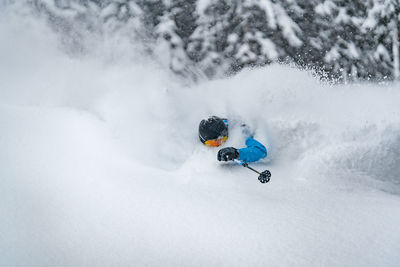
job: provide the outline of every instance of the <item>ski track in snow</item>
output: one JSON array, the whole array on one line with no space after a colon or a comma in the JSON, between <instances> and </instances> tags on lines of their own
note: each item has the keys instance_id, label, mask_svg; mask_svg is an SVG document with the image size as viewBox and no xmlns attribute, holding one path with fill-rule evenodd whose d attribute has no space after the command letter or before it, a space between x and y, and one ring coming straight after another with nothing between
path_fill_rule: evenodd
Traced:
<instances>
[{"instance_id":1,"label":"ski track in snow","mask_svg":"<svg viewBox=\"0 0 400 267\"><path fill-rule=\"evenodd\" d=\"M400 176L400 93L398 84L385 85L361 84L349 86L329 86L319 83L306 72L280 66L245 71L232 78L201 83L196 86L184 86L169 74L142 58L130 64L105 49L82 58L70 58L59 50L57 38L48 28L30 18L19 19L9 15L0 19L0 126L0 266L398 266L400 246ZM216 150L204 147L197 138L198 121L212 114L244 121L256 130L256 138L265 143L269 151L269 158L252 166L260 170L268 168L272 173L271 182L264 185L259 183L255 174L237 165L217 163ZM244 143L238 131L233 128L226 146L240 146ZM116 56L112 62L103 59Z\"/></svg>"}]
</instances>

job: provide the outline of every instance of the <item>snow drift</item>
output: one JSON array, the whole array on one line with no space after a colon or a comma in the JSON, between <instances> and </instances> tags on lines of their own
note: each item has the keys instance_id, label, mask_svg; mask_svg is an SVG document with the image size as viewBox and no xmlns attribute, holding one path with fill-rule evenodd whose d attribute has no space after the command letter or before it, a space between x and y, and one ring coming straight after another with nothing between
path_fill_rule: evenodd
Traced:
<instances>
[{"instance_id":1,"label":"snow drift","mask_svg":"<svg viewBox=\"0 0 400 267\"><path fill-rule=\"evenodd\" d=\"M117 47L99 46L87 56L70 58L59 47L58 36L52 33L47 26L32 17L16 17L3 11L0 22L0 125L0 266L223 266L396 266L400 260L400 212L400 133L400 92L397 84L382 85L366 84L331 86L320 83L308 73L288 67L276 66L245 71L234 77L189 86L123 44ZM253 166L259 169L270 169L273 175L270 184L261 185L252 173L241 167L216 162L216 149L207 149L198 141L197 130L199 120L213 114L244 121L256 130L256 138L265 143L269 151L269 158ZM227 145L239 147L244 142L234 128Z\"/></svg>"}]
</instances>

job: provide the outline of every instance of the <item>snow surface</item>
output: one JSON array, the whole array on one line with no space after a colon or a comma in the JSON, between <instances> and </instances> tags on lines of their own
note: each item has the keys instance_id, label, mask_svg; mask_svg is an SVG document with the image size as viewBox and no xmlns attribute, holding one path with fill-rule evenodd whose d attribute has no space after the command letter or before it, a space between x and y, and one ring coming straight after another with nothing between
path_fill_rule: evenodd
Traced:
<instances>
[{"instance_id":1,"label":"snow surface","mask_svg":"<svg viewBox=\"0 0 400 267\"><path fill-rule=\"evenodd\" d=\"M194 86L184 86L178 80L149 61L138 57L136 63L126 63L131 51L123 46L115 49L127 53L119 56L100 46L92 54L79 58L70 58L59 49L58 40L46 26L30 17L18 18L5 14L0 20L0 266L398 266L400 259L400 151L400 93L398 84L382 85L363 84L350 86L330 86L319 83L308 73L291 68L279 66L244 71L233 78L207 82ZM270 169L273 177L269 184L260 184L253 173L239 166L216 162L216 149L207 149L198 140L197 127L200 120L212 114L244 120L256 131L256 137L267 145L270 154L267 160L252 166L260 170ZM243 146L240 135L233 131L227 145Z\"/></svg>"}]
</instances>

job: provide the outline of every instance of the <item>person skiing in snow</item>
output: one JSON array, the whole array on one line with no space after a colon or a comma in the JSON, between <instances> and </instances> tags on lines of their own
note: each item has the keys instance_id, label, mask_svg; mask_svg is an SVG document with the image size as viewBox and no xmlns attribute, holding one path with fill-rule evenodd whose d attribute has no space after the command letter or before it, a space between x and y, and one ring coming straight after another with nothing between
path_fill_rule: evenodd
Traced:
<instances>
[{"instance_id":1,"label":"person skiing in snow","mask_svg":"<svg viewBox=\"0 0 400 267\"><path fill-rule=\"evenodd\" d=\"M233 147L226 147L219 150L217 156L218 161L231 161L235 160L239 161L242 165L251 162L255 162L267 156L267 150L265 146L253 138L253 136L247 131L246 136L247 134L246 142L245 140L246 147L244 148L237 149ZM207 146L213 147L217 147L223 144L227 140L228 136L228 120L215 116L213 116L201 121L199 125L199 137L201 142ZM246 124L241 126L246 127Z\"/></svg>"}]
</instances>

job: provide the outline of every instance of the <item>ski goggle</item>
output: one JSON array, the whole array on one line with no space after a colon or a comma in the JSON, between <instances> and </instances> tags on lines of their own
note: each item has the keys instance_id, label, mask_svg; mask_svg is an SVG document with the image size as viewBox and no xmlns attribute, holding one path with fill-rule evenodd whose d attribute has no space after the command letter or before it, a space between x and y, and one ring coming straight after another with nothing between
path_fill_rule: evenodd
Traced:
<instances>
[{"instance_id":1,"label":"ski goggle","mask_svg":"<svg viewBox=\"0 0 400 267\"><path fill-rule=\"evenodd\" d=\"M205 141L204 144L211 147L217 147L221 145L221 144L227 140L227 136L222 136L224 137L218 137L220 138Z\"/></svg>"}]
</instances>

